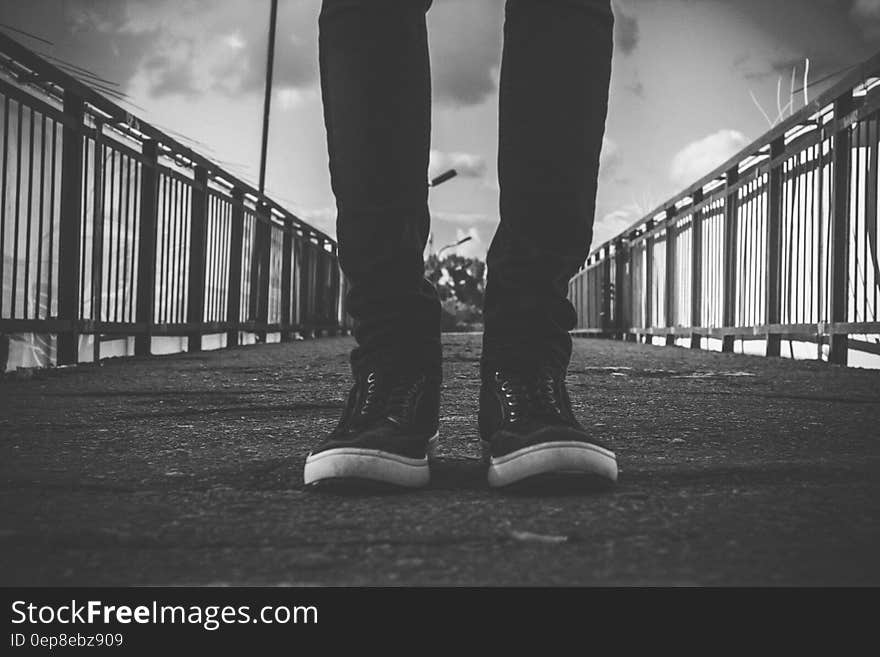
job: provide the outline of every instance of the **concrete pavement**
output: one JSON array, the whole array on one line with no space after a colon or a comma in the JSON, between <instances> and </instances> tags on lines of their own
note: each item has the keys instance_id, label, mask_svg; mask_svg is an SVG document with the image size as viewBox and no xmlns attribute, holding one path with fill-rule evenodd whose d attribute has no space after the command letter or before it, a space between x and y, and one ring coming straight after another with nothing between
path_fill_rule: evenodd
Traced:
<instances>
[{"instance_id":1,"label":"concrete pavement","mask_svg":"<svg viewBox=\"0 0 880 657\"><path fill-rule=\"evenodd\" d=\"M308 493L302 489L302 466L308 450L336 423L348 385L347 355L351 337L121 361L0 378L0 510L0 585L365 584L707 584L880 584L880 373L820 364L578 338L568 382L580 417L616 447L622 473L616 490L601 493L507 496L487 490L475 425L479 336L447 335L440 455L430 490L400 495L346 496Z\"/></svg>"}]
</instances>

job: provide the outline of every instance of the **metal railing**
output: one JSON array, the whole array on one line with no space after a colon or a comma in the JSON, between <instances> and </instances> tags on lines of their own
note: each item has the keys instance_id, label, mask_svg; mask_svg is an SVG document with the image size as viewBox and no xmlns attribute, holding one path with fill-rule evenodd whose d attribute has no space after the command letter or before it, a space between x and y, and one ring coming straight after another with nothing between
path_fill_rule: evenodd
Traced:
<instances>
[{"instance_id":1,"label":"metal railing","mask_svg":"<svg viewBox=\"0 0 880 657\"><path fill-rule=\"evenodd\" d=\"M124 109L7 36L0 34L0 252L0 333L57 334L57 365L101 358L101 342L111 338L134 336L133 353L149 355L154 337L184 336L189 351L201 350L204 335L226 335L226 346L238 345L251 332L264 340L267 333L316 335L346 327L344 278L340 273L335 242L235 176ZM81 352L81 336L94 335L91 359Z\"/></svg>"},{"instance_id":2,"label":"metal railing","mask_svg":"<svg viewBox=\"0 0 880 657\"><path fill-rule=\"evenodd\" d=\"M854 337L879 335L880 268L878 264L878 137L880 125L880 52L808 105L713 171L592 252L583 267L569 282L569 297L579 313L576 333L651 341L661 335L670 346L683 337L698 349L706 338L719 339L723 351L733 351L735 339L766 341L766 355L780 355L781 341L810 341L829 345L828 361L846 365L849 348L880 354L878 342Z\"/></svg>"}]
</instances>

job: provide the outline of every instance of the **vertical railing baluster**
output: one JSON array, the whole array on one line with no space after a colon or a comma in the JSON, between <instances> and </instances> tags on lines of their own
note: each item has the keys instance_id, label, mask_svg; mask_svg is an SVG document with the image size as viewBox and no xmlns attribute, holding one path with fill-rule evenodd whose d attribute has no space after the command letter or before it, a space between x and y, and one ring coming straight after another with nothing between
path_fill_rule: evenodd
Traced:
<instances>
[{"instance_id":1,"label":"vertical railing baluster","mask_svg":"<svg viewBox=\"0 0 880 657\"><path fill-rule=\"evenodd\" d=\"M829 319L830 323L847 322L848 315L849 234L850 230L850 187L852 139L850 129L841 125L834 134L832 154L833 160L831 232L830 233L831 280L830 289L830 315ZM843 365L847 365L848 353L848 335L835 332L830 337L829 362ZM840 122L853 108L853 95L849 91L834 102L834 123Z\"/></svg>"},{"instance_id":2,"label":"vertical railing baluster","mask_svg":"<svg viewBox=\"0 0 880 657\"><path fill-rule=\"evenodd\" d=\"M142 153L139 212L136 299L135 321L142 326L135 338L135 355L146 356L151 354L152 327L155 317L155 293L157 254L156 248L159 201L158 143L153 140L145 140L142 146Z\"/></svg>"},{"instance_id":3,"label":"vertical railing baluster","mask_svg":"<svg viewBox=\"0 0 880 657\"><path fill-rule=\"evenodd\" d=\"M271 211L269 207L261 203L258 207L258 223L260 227L257 232L260 238L257 242L257 251L256 258L258 263L256 312L257 332L258 341L265 343L267 338L268 313L270 289L270 271L272 244L272 234Z\"/></svg>"},{"instance_id":4,"label":"vertical railing baluster","mask_svg":"<svg viewBox=\"0 0 880 657\"><path fill-rule=\"evenodd\" d=\"M302 238L302 248L303 262L301 272L301 290L302 294L301 305L301 323L303 326L302 337L313 337L314 326L313 303L312 289L314 284L313 268L314 254L313 244L309 234L305 233Z\"/></svg>"},{"instance_id":5,"label":"vertical railing baluster","mask_svg":"<svg viewBox=\"0 0 880 657\"><path fill-rule=\"evenodd\" d=\"M7 213L6 209L7 201L8 174L9 130L10 99L8 95L4 94L3 99L2 164L0 164L0 319L4 316L3 291L5 287L5 238L7 222ZM48 289L50 301L47 314L51 317L52 277L50 273ZM49 262L52 262L52 250L50 245ZM54 232L50 231L50 239ZM5 366L5 362L0 362L0 364ZM54 126L53 122L53 139L54 137ZM11 277L15 277L14 270ZM54 188L54 176L53 178L53 190Z\"/></svg>"},{"instance_id":6,"label":"vertical railing baluster","mask_svg":"<svg viewBox=\"0 0 880 657\"><path fill-rule=\"evenodd\" d=\"M338 265L338 252L336 242L330 242L331 249L329 263L331 282L331 297L333 312L333 321L335 325L331 334L335 336L339 334L342 324L340 313L340 271Z\"/></svg>"},{"instance_id":7,"label":"vertical railing baluster","mask_svg":"<svg viewBox=\"0 0 880 657\"><path fill-rule=\"evenodd\" d=\"M312 337L315 338L321 337L321 331L319 327L320 319L318 313L318 267L321 255L318 250L320 249L320 242L315 235L309 242L309 251L311 251L309 259L309 314L312 324Z\"/></svg>"},{"instance_id":8,"label":"vertical railing baluster","mask_svg":"<svg viewBox=\"0 0 880 657\"><path fill-rule=\"evenodd\" d=\"M643 323L645 329L651 329L653 326L653 307L654 303L653 284L653 250L655 238L652 233L654 226L654 218L645 222L645 256L644 260L645 274L645 300L644 309L645 315ZM653 343L653 333L648 333L644 342Z\"/></svg>"},{"instance_id":9,"label":"vertical railing baluster","mask_svg":"<svg viewBox=\"0 0 880 657\"><path fill-rule=\"evenodd\" d=\"M340 314L340 321L343 328L343 334L347 334L350 332L351 322L347 310L347 296L349 284L347 278L338 263L338 258L337 260L337 267L339 271L340 290L339 294Z\"/></svg>"},{"instance_id":10,"label":"vertical railing baluster","mask_svg":"<svg viewBox=\"0 0 880 657\"><path fill-rule=\"evenodd\" d=\"M330 314L332 286L331 261L330 251L331 243L327 238L321 241L321 265L320 269L321 289L320 316L324 327L323 334L328 336L330 328L329 326L331 318Z\"/></svg>"},{"instance_id":11,"label":"vertical railing baluster","mask_svg":"<svg viewBox=\"0 0 880 657\"><path fill-rule=\"evenodd\" d=\"M703 189L697 189L693 195L693 207L691 219L691 313L690 320L691 330L690 347L694 349L701 349L701 335L699 331L702 326L703 250L703 216L704 210L701 206L704 199Z\"/></svg>"},{"instance_id":12,"label":"vertical railing baluster","mask_svg":"<svg viewBox=\"0 0 880 657\"><path fill-rule=\"evenodd\" d=\"M302 306L303 300L302 288L304 248L304 239L302 234L298 228L293 237L293 281L292 285L293 291L292 309L293 321L296 331L301 331L301 326L303 322Z\"/></svg>"},{"instance_id":13,"label":"vertical railing baluster","mask_svg":"<svg viewBox=\"0 0 880 657\"><path fill-rule=\"evenodd\" d=\"M628 245L627 240L618 238L614 243L615 274L614 279L614 324L618 339L623 339L630 327L629 307L631 296L628 290L628 275L627 270L629 258Z\"/></svg>"},{"instance_id":14,"label":"vertical railing baluster","mask_svg":"<svg viewBox=\"0 0 880 657\"><path fill-rule=\"evenodd\" d=\"M771 327L780 323L781 298L780 293L782 246L780 235L783 213L784 160L777 161L785 152L785 136L780 136L770 143L770 165L767 194L768 209L765 227L766 242L765 249L765 323ZM766 356L780 356L781 335L771 329L766 336Z\"/></svg>"},{"instance_id":15,"label":"vertical railing baluster","mask_svg":"<svg viewBox=\"0 0 880 657\"><path fill-rule=\"evenodd\" d=\"M104 247L104 152L103 125L102 121L96 121L95 129L93 171L92 256L92 283L91 296L92 316L95 323L93 335L93 359L96 363L100 361L101 345L101 334L99 326L102 321L102 310Z\"/></svg>"},{"instance_id":16,"label":"vertical railing baluster","mask_svg":"<svg viewBox=\"0 0 880 657\"><path fill-rule=\"evenodd\" d=\"M723 266L723 327L732 328L736 325L736 313L737 283L736 277L737 259L738 209L738 191L735 187L739 180L739 171L737 165L726 172L726 191L725 195L723 247L724 251ZM724 334L722 338L722 352L734 352L735 334Z\"/></svg>"},{"instance_id":17,"label":"vertical railing baluster","mask_svg":"<svg viewBox=\"0 0 880 657\"><path fill-rule=\"evenodd\" d=\"M57 354L57 364L76 364L79 359L79 335L76 322L79 318L80 284L81 221L83 194L83 156L82 129L84 114L84 102L69 91L64 93L64 110L65 118L62 142L59 249L59 277L58 318L70 322L70 328L58 335Z\"/></svg>"},{"instance_id":18,"label":"vertical railing baluster","mask_svg":"<svg viewBox=\"0 0 880 657\"><path fill-rule=\"evenodd\" d=\"M291 274L293 243L293 228L292 223L289 219L285 219L283 232L282 245L281 290L280 317L281 330L280 338L282 342L290 341L293 330L289 327L292 323L291 314Z\"/></svg>"},{"instance_id":19,"label":"vertical railing baluster","mask_svg":"<svg viewBox=\"0 0 880 657\"><path fill-rule=\"evenodd\" d=\"M610 243L606 243L602 251L602 255L601 270L596 270L600 273L601 308L600 325L603 337L606 337L612 331L612 297L614 293L611 275L611 264Z\"/></svg>"},{"instance_id":20,"label":"vertical railing baluster","mask_svg":"<svg viewBox=\"0 0 880 657\"><path fill-rule=\"evenodd\" d=\"M252 222L252 228L250 232L248 294L248 307L246 315L247 322L255 322L258 314L259 284L260 258L260 246L262 243L262 223L259 219L258 207L254 214Z\"/></svg>"},{"instance_id":21,"label":"vertical railing baluster","mask_svg":"<svg viewBox=\"0 0 880 657\"><path fill-rule=\"evenodd\" d=\"M201 351L204 326L204 317L206 262L208 191L208 170L202 166L195 166L191 189L191 208L190 225L188 285L186 321L188 325L187 332L188 344L187 351L192 352Z\"/></svg>"},{"instance_id":22,"label":"vertical railing baluster","mask_svg":"<svg viewBox=\"0 0 880 657\"><path fill-rule=\"evenodd\" d=\"M23 311L22 319L30 319L30 295L31 249L33 218L33 194L35 135L35 111L30 107L28 125L28 154L26 199L25 228L24 278L22 290ZM16 236L15 242L17 254L19 241ZM19 154L24 150L20 147Z\"/></svg>"},{"instance_id":23,"label":"vertical railing baluster","mask_svg":"<svg viewBox=\"0 0 880 657\"><path fill-rule=\"evenodd\" d=\"M228 291L226 315L227 322L232 325L227 331L226 347L239 346L239 329L238 325L241 321L241 285L243 244L245 215L244 210L244 192L237 188L232 190L232 202L228 280Z\"/></svg>"},{"instance_id":24,"label":"vertical railing baluster","mask_svg":"<svg viewBox=\"0 0 880 657\"><path fill-rule=\"evenodd\" d=\"M665 218L666 228L666 256L665 279L664 283L665 287L665 325L670 332L666 335L665 342L666 346L676 346L676 337L673 331L676 324L677 302L676 280L677 262L677 209L674 205L667 209Z\"/></svg>"},{"instance_id":25,"label":"vertical railing baluster","mask_svg":"<svg viewBox=\"0 0 880 657\"><path fill-rule=\"evenodd\" d=\"M40 127L40 163L39 186L39 207L38 211L39 223L37 229L37 257L36 262L37 270L36 275L35 298L36 318L45 319L49 313L44 311L45 307L42 303L42 291L43 287L42 268L43 256L45 205L46 187L45 183L46 145L46 115L42 113ZM5 188L5 179L0 178L1 183ZM2 249L0 249L0 259L2 259ZM0 280L0 289L2 289L2 280Z\"/></svg>"},{"instance_id":26,"label":"vertical railing baluster","mask_svg":"<svg viewBox=\"0 0 880 657\"><path fill-rule=\"evenodd\" d=\"M868 140L865 176L866 183L865 216L865 222L867 258L870 262L873 273L873 284L870 296L869 289L865 288L865 301L873 311L873 317L866 314L865 321L877 321L880 316L880 308L878 308L878 292L880 290L880 251L878 247L878 179L878 145L878 124L880 117L875 117L868 125Z\"/></svg>"}]
</instances>

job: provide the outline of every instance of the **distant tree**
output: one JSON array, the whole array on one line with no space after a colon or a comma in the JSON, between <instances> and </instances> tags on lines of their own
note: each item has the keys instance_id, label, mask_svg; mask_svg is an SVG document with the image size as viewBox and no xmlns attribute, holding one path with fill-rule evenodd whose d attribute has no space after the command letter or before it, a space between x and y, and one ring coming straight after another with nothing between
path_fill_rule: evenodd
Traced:
<instances>
[{"instance_id":1,"label":"distant tree","mask_svg":"<svg viewBox=\"0 0 880 657\"><path fill-rule=\"evenodd\" d=\"M476 258L469 258L456 254L447 255L441 259L432 253L427 259L425 264L426 276L436 287L442 303L444 331L476 330L482 328L482 311L485 287L486 263Z\"/></svg>"}]
</instances>

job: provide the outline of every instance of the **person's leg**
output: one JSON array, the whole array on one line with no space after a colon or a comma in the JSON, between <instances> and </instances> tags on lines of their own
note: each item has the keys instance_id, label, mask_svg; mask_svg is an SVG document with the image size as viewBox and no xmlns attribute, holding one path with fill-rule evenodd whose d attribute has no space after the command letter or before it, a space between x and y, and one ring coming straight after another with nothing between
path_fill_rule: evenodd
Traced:
<instances>
[{"instance_id":1,"label":"person's leg","mask_svg":"<svg viewBox=\"0 0 880 657\"><path fill-rule=\"evenodd\" d=\"M350 284L346 307L355 321L356 346L350 357L355 381L338 426L308 455L304 473L305 484L368 480L410 487L425 485L429 479L427 454L437 435L441 370L440 305L435 289L424 277L423 253L428 235L427 182L430 130L430 81L425 15L431 0L324 0L319 20L319 58L332 187L337 201L337 233L341 267Z\"/></svg>"},{"instance_id":2,"label":"person's leg","mask_svg":"<svg viewBox=\"0 0 880 657\"><path fill-rule=\"evenodd\" d=\"M561 447L552 454L544 448L548 442L584 443L584 434L572 414L563 379L572 352L569 330L575 327L576 314L567 297L568 282L588 255L592 236L599 161L607 109L611 67L613 20L609 0L507 0L500 85L499 130L499 169L501 222L487 255L488 277L485 302L480 425L483 441L493 443L493 455L508 458L516 451L526 465L508 476L495 477L495 486L535 472L528 468L595 467L599 476L616 478L616 467L605 454L599 464L580 463L593 460L586 452L604 454L595 443L566 455Z\"/></svg>"},{"instance_id":3,"label":"person's leg","mask_svg":"<svg viewBox=\"0 0 880 657\"><path fill-rule=\"evenodd\" d=\"M568 331L575 327L576 313L567 298L567 283L587 257L592 237L599 159L605 126L611 65L613 19L609 0L507 0L500 84L499 141L500 224L487 256L488 276L484 314L485 318L484 361L493 362L532 357L564 371L570 357L571 343Z\"/></svg>"},{"instance_id":4,"label":"person's leg","mask_svg":"<svg viewBox=\"0 0 880 657\"><path fill-rule=\"evenodd\" d=\"M357 344L350 357L355 368L382 365L389 361L424 362L438 368L440 359L440 305L435 289L424 277L423 254L429 232L427 175L430 137L430 79L425 14L432 0L324 0L319 20L319 59L332 188L337 202L337 233L341 267L350 284L346 308L355 321L354 334Z\"/></svg>"}]
</instances>

